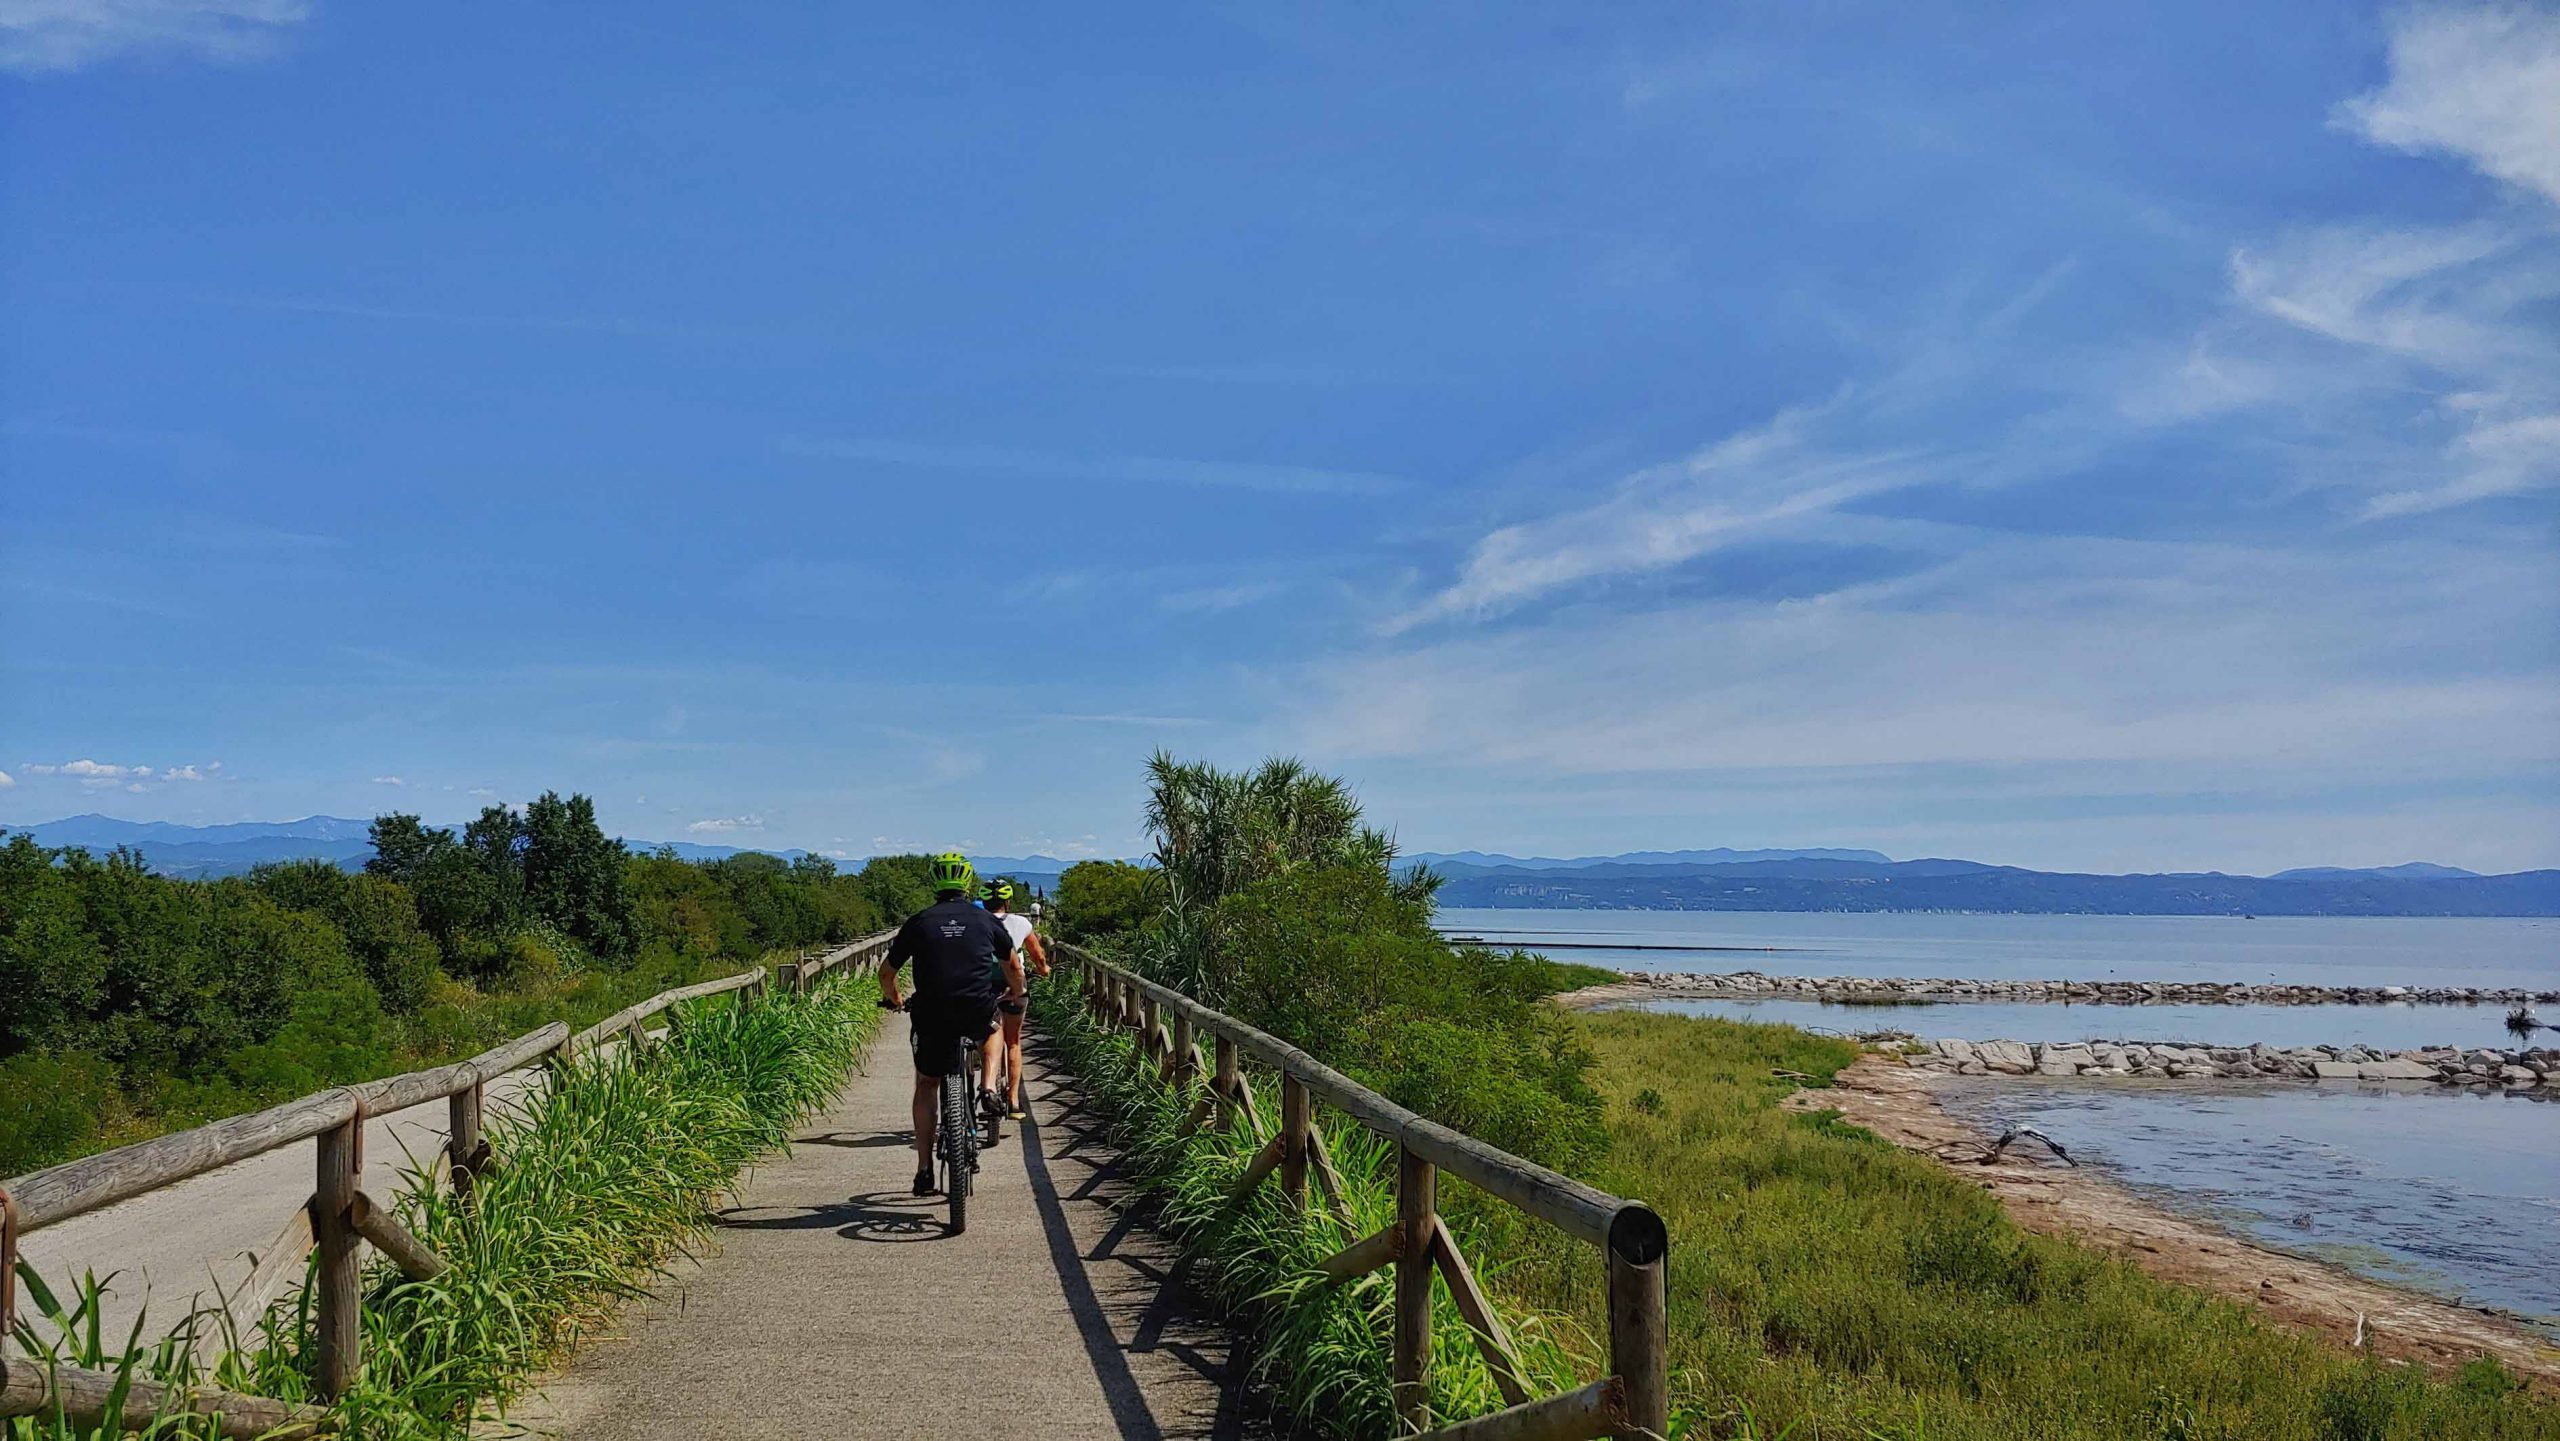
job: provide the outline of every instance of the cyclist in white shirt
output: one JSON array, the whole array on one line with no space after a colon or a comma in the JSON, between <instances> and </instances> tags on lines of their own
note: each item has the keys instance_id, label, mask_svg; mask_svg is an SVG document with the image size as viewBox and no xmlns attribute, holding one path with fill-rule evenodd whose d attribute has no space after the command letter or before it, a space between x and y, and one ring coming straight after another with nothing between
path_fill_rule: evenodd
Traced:
<instances>
[{"instance_id":1,"label":"cyclist in white shirt","mask_svg":"<svg viewBox=\"0 0 2560 1441\"><path fill-rule=\"evenodd\" d=\"M1010 881L998 880L989 885L984 902L986 910L998 920L1012 939L1017 957L1042 978L1052 971L1045 949L1030 920L1010 911L1014 888ZM1007 1118L1018 1122L1026 1118L1021 1101L1023 1013L1018 1007L1001 1010Z\"/></svg>"}]
</instances>

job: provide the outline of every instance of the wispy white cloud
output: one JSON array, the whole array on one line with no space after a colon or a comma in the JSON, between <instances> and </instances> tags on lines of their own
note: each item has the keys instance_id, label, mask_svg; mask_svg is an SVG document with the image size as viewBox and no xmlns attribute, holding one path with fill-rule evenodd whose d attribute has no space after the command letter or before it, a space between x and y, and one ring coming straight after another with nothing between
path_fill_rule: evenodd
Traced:
<instances>
[{"instance_id":1,"label":"wispy white cloud","mask_svg":"<svg viewBox=\"0 0 2560 1441\"><path fill-rule=\"evenodd\" d=\"M697 834L718 834L762 831L765 825L764 819L761 815L747 814L733 817L704 819L692 822L686 827L689 832Z\"/></svg>"},{"instance_id":2,"label":"wispy white cloud","mask_svg":"<svg viewBox=\"0 0 2560 1441\"><path fill-rule=\"evenodd\" d=\"M102 763L86 757L63 763L25 762L21 768L30 777L62 777L76 781L85 789L101 790L119 787L140 794L166 783L204 781L221 768L219 762L161 767L144 764Z\"/></svg>"},{"instance_id":3,"label":"wispy white cloud","mask_svg":"<svg viewBox=\"0 0 2560 1441\"><path fill-rule=\"evenodd\" d=\"M2198 782L2245 784L2268 772L2316 772L2340 782L2560 761L2560 678L2551 655L2514 646L2560 604L2560 581L2535 546L2375 547L2335 555L2249 547L1988 537L1961 559L1928 574L1781 604L1694 603L1614 616L1601 628L1575 613L1525 627L1463 632L1320 668L1287 687L1311 698L1285 740L1318 757L1423 759L1528 776L2063 765L2086 777L2157 764Z\"/></svg>"},{"instance_id":4,"label":"wispy white cloud","mask_svg":"<svg viewBox=\"0 0 2560 1441\"><path fill-rule=\"evenodd\" d=\"M2394 24L2390 47L2391 75L2382 89L2343 104L2337 113L2338 122L2379 144L2410 151L2455 154L2488 175L2560 204L2560 11L2517 5L2412 8Z\"/></svg>"},{"instance_id":5,"label":"wispy white cloud","mask_svg":"<svg viewBox=\"0 0 2560 1441\"><path fill-rule=\"evenodd\" d=\"M2393 27L2387 83L2337 110L2338 126L2378 145L2453 158L2515 188L2513 200L2464 223L2412 225L2363 220L2305 227L2236 249L2230 260L2230 312L2208 325L2178 366L2127 393L2128 414L2168 421L2278 406L2327 430L2313 483L2360 494L2351 504L2369 522L2560 486L2560 334L2548 320L2560 291L2560 83L2560 13L2511 8L2438 7L2408 10Z\"/></svg>"},{"instance_id":6,"label":"wispy white cloud","mask_svg":"<svg viewBox=\"0 0 2560 1441\"><path fill-rule=\"evenodd\" d=\"M1374 495L1395 491L1406 483L1398 478L1376 473L1268 463L1138 456L1099 456L1056 454L977 446L928 445L868 439L844 441L792 437L778 447L789 454L890 466L1072 482L1137 483L1304 494Z\"/></svg>"},{"instance_id":7,"label":"wispy white cloud","mask_svg":"<svg viewBox=\"0 0 2560 1441\"><path fill-rule=\"evenodd\" d=\"M1166 591L1158 595L1157 602L1160 609L1180 613L1215 613L1233 610L1278 597L1292 589L1291 582L1283 580L1251 581Z\"/></svg>"},{"instance_id":8,"label":"wispy white cloud","mask_svg":"<svg viewBox=\"0 0 2560 1441\"><path fill-rule=\"evenodd\" d=\"M1035 717L1039 721L1053 723L1145 727L1185 727L1205 725L1210 723L1203 717L1133 713L1056 713Z\"/></svg>"},{"instance_id":9,"label":"wispy white cloud","mask_svg":"<svg viewBox=\"0 0 2560 1441\"><path fill-rule=\"evenodd\" d=\"M288 28L308 20L312 7L304 0L0 0L0 68L26 73L69 71L122 55L170 55L221 62L251 61L274 53Z\"/></svg>"},{"instance_id":10,"label":"wispy white cloud","mask_svg":"<svg viewBox=\"0 0 2560 1441\"><path fill-rule=\"evenodd\" d=\"M1622 480L1598 503L1494 530L1477 542L1455 582L1388 622L1391 634L1444 618L1498 612L1577 583L1671 569L1776 522L1835 508L1847 502L1926 477L1918 456L1909 452L1860 452L1835 448L1822 434L1822 423L1850 403L1846 397L1821 406L1790 409L1766 423L1710 444L1681 461L1640 471Z\"/></svg>"},{"instance_id":11,"label":"wispy white cloud","mask_svg":"<svg viewBox=\"0 0 2560 1441\"><path fill-rule=\"evenodd\" d=\"M393 787L404 787L406 783L403 777L395 775L380 775L372 778L372 784Z\"/></svg>"},{"instance_id":12,"label":"wispy white cloud","mask_svg":"<svg viewBox=\"0 0 2560 1441\"><path fill-rule=\"evenodd\" d=\"M0 770L0 789L8 789L16 784L16 780L4 770Z\"/></svg>"}]
</instances>

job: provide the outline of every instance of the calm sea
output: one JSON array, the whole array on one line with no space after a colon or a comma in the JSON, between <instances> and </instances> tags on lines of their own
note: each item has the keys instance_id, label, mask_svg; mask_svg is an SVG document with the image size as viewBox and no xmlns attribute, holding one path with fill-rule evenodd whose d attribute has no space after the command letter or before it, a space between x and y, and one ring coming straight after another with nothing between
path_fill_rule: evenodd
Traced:
<instances>
[{"instance_id":1,"label":"calm sea","mask_svg":"<svg viewBox=\"0 0 2560 1441\"><path fill-rule=\"evenodd\" d=\"M2148 917L1931 913L1812 913L1593 911L1451 908L1438 913L1442 928L1628 971L1759 971L1770 974L2048 979L2195 980L2370 985L2411 984L2541 988L2560 986L2560 918L2506 918ZM1699 948L1692 950L1622 949L1633 946ZM1602 948L1566 950L1567 942Z\"/></svg>"},{"instance_id":2,"label":"calm sea","mask_svg":"<svg viewBox=\"0 0 2560 1441\"><path fill-rule=\"evenodd\" d=\"M1959 1084L1946 1093L1950 1108L1986 1126L2030 1124L2166 1204L2208 1217L2269 1246L2323 1257L2393 1282L2560 1322L2560 1101L2349 1085L2084 1082L2022 1079ZM2191 918L1921 914L1738 913L1452 909L1439 913L1443 929L1624 970L1741 971L1807 975L2172 980L2560 988L2560 920L2500 919ZM1998 1003L1879 1008L1796 1002L1661 1002L1653 1008L1859 1031L1890 1026L1923 1035L2034 1040L2108 1037L2234 1043L2422 1045L2502 1045L2500 1007L2110 1007ZM1734 947L1730 950L1660 951L1637 946Z\"/></svg>"}]
</instances>

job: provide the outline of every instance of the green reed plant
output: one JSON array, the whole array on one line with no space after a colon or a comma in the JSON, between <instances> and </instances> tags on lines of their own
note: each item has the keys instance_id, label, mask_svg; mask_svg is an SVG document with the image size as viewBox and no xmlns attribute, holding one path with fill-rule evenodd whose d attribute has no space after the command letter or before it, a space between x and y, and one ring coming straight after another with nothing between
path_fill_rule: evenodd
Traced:
<instances>
[{"instance_id":1,"label":"green reed plant","mask_svg":"<svg viewBox=\"0 0 2560 1441\"><path fill-rule=\"evenodd\" d=\"M344 1435L389 1441L462 1435L475 1412L490 1409L621 1300L639 1295L708 1234L712 1207L744 1166L786 1143L791 1127L834 1095L877 1030L880 1012L846 986L830 982L806 997L778 997L750 1009L720 997L679 1008L667 1044L643 1058L625 1050L572 1063L521 1106L494 1110L485 1128L498 1163L463 1201L412 1164L397 1203L403 1223L449 1263L434 1280L414 1283L383 1262L368 1270L360 1382L337 1404ZM159 1382L212 1385L293 1402L309 1398L313 1332L305 1288L277 1303L255 1341L225 1335L209 1365L196 1361L186 1327L171 1339L146 1345L140 1320L121 1341L100 1334L94 1278L66 1307L37 1282L29 1289L44 1325L21 1325L19 1343L34 1356ZM73 1427L53 1417L11 1421L7 1441L66 1441L117 1432ZM163 1422L150 1435L201 1435L202 1427Z\"/></svg>"},{"instance_id":2,"label":"green reed plant","mask_svg":"<svg viewBox=\"0 0 2560 1441\"><path fill-rule=\"evenodd\" d=\"M1034 1007L1041 1034L1080 1083L1089 1108L1106 1119L1136 1185L1157 1203L1160 1221L1193 1259L1205 1291L1244 1326L1246 1375L1263 1395L1307 1432L1351 1438L1396 1435L1390 1373L1393 1272L1380 1271L1336 1287L1325 1282L1315 1265L1348 1243L1395 1221L1393 1147L1353 1123L1328 1127L1325 1138L1343 1182L1347 1221L1320 1204L1292 1207L1274 1183L1262 1186L1241 1206L1228 1197L1264 1138L1243 1127L1179 1134L1196 1092L1179 1093L1157 1081L1153 1063L1140 1058L1130 1037L1095 1025L1079 1005L1073 981L1052 981L1035 988ZM1456 1419L1500 1409L1503 1401L1463 1319L1442 1287L1435 1291L1431 1413ZM1506 1308L1505 1315L1533 1394L1561 1393L1594 1371L1586 1336L1547 1317ZM1445 1177L1441 1199L1453 1234L1480 1273L1497 1252L1476 1218L1486 1210ZM1257 1082L1257 1106L1266 1118L1279 1115L1276 1089Z\"/></svg>"}]
</instances>

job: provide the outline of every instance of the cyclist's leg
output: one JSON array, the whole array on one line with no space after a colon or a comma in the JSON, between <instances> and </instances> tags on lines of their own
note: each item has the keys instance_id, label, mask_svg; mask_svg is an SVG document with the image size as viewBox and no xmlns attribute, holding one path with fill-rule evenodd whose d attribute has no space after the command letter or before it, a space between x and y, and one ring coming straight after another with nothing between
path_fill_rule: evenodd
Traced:
<instances>
[{"instance_id":1,"label":"cyclist's leg","mask_svg":"<svg viewBox=\"0 0 2560 1441\"><path fill-rule=\"evenodd\" d=\"M1005 1066L1005 1093L1008 1115L1021 1115L1022 1055L1024 1015L1007 1011L1001 1017Z\"/></svg>"},{"instance_id":2,"label":"cyclist's leg","mask_svg":"<svg viewBox=\"0 0 2560 1441\"><path fill-rule=\"evenodd\" d=\"M999 1028L991 1023L979 1045L981 1101L982 1110L1000 1114L1002 1093L998 1072L1006 1054Z\"/></svg>"},{"instance_id":3,"label":"cyclist's leg","mask_svg":"<svg viewBox=\"0 0 2560 1441\"><path fill-rule=\"evenodd\" d=\"M909 1013L915 1076L911 1113L917 1157L917 1194L930 1194L937 1134L942 1078L955 1073L962 1063L961 1032L936 1008L910 1004Z\"/></svg>"},{"instance_id":4,"label":"cyclist's leg","mask_svg":"<svg viewBox=\"0 0 2560 1441\"><path fill-rule=\"evenodd\" d=\"M933 1149L937 1130L939 1099L939 1079L918 1071L914 1079L911 1116L919 1177L929 1176L933 1168Z\"/></svg>"}]
</instances>

